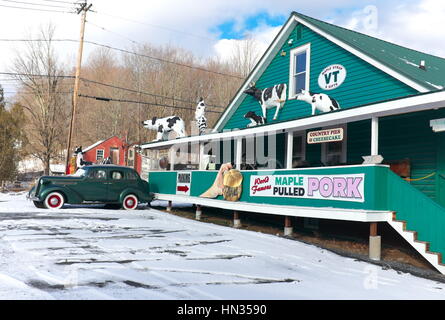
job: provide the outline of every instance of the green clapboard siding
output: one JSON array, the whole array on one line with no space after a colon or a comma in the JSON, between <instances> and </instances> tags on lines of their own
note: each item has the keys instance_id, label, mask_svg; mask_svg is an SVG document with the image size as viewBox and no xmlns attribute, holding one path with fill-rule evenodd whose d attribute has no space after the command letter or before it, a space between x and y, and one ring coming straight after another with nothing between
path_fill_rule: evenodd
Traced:
<instances>
[{"instance_id":1,"label":"green clapboard siding","mask_svg":"<svg viewBox=\"0 0 445 320\"><path fill-rule=\"evenodd\" d=\"M445 110L432 110L388 117L379 119L379 152L383 157L385 161L392 161L405 159L409 159L411 166L411 179L418 179L422 180L408 182L433 200L437 200L438 193L439 175L437 174L425 179L422 178L432 173L439 173L438 168L445 159L438 159L438 141L440 134L433 132L429 123L431 119L441 118L445 118ZM371 120L348 123L347 130L347 164L359 164L363 162L362 156L370 154L371 126ZM444 199L438 203L445 205Z\"/></svg>"},{"instance_id":2,"label":"green clapboard siding","mask_svg":"<svg viewBox=\"0 0 445 320\"><path fill-rule=\"evenodd\" d=\"M401 179L393 173L388 171L387 187L388 193L387 208L396 212L396 219L406 221L406 229L412 231L417 231L418 240L422 241L426 241L430 243L430 251L440 253L445 257L445 209L417 190L412 186Z\"/></svg>"},{"instance_id":3,"label":"green clapboard siding","mask_svg":"<svg viewBox=\"0 0 445 320\"><path fill-rule=\"evenodd\" d=\"M387 160L392 160L409 159L411 164L411 179L420 179L432 173L436 173L438 168L437 157L438 150L437 143L438 134L434 133L429 123L431 119L440 118L445 117L445 110L432 110L430 111L420 112L389 117L380 119L379 128L379 153ZM437 196L437 190L436 186L439 175L434 175L428 178L416 181L411 181L410 184L435 201Z\"/></svg>"},{"instance_id":4,"label":"green clapboard siding","mask_svg":"<svg viewBox=\"0 0 445 320\"><path fill-rule=\"evenodd\" d=\"M338 100L342 109L417 93L416 91L374 67L304 26L298 25L290 35L288 39L294 39L293 45L289 47L287 39L278 54L272 60L263 73L256 82L257 88L265 88L281 83L288 84L289 78L290 56L290 50L305 44L311 43L310 90L314 92L325 93ZM328 91L321 90L318 85L318 74L326 67L332 64L341 64L347 69L347 76L345 82L338 88ZM242 116L249 111L254 111L258 114L263 114L259 104L252 96L244 95L243 100L237 109L226 123L224 129L245 128L249 122ZM293 99L286 102L276 121L283 121L305 117L311 115L311 106L304 102ZM268 109L267 119L270 124L276 109ZM301 38L297 40L297 30L301 28ZM287 52L285 56L281 56L280 51Z\"/></svg>"}]
</instances>

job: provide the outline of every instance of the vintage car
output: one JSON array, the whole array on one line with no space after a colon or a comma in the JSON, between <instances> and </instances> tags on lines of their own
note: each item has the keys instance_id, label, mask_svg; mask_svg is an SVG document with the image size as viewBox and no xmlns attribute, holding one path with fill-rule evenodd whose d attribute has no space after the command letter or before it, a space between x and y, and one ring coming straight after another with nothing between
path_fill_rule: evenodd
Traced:
<instances>
[{"instance_id":1,"label":"vintage car","mask_svg":"<svg viewBox=\"0 0 445 320\"><path fill-rule=\"evenodd\" d=\"M103 203L110 207L118 208L122 207L127 210L136 209L139 203L149 203L152 199L152 195L149 191L149 186L147 182L141 179L137 172L133 169L126 167L110 165L91 165L78 169L75 174L66 176L42 176L28 194L28 198L33 201L35 206L39 208L58 209L62 207L65 203L72 204L82 204Z\"/></svg>"}]
</instances>

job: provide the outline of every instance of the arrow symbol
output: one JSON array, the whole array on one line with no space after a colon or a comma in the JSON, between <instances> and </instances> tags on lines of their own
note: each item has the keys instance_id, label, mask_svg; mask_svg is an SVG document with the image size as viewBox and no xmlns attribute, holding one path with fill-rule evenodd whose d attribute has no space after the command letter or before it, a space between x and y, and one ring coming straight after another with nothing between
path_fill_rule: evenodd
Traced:
<instances>
[{"instance_id":1,"label":"arrow symbol","mask_svg":"<svg viewBox=\"0 0 445 320\"><path fill-rule=\"evenodd\" d=\"M186 184L185 186L179 186L177 187L177 191L186 192L184 193L188 192L189 188Z\"/></svg>"}]
</instances>

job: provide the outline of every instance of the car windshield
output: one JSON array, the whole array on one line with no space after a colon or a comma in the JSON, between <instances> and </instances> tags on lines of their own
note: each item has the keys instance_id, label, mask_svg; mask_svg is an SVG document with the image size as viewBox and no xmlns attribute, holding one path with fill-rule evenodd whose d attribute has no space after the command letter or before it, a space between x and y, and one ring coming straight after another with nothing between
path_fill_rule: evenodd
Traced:
<instances>
[{"instance_id":1,"label":"car windshield","mask_svg":"<svg viewBox=\"0 0 445 320\"><path fill-rule=\"evenodd\" d=\"M79 168L75 173L70 176L80 177L84 177L86 174L86 170L85 170L81 168Z\"/></svg>"}]
</instances>

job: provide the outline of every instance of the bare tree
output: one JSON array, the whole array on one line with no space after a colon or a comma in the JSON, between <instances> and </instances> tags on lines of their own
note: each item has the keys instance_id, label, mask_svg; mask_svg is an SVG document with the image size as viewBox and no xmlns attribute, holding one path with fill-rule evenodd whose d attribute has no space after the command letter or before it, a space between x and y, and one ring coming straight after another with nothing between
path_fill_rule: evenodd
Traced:
<instances>
[{"instance_id":1,"label":"bare tree","mask_svg":"<svg viewBox=\"0 0 445 320\"><path fill-rule=\"evenodd\" d=\"M25 50L17 52L13 64L13 72L17 73L16 77L20 82L21 89L18 95L19 103L23 106L27 120L25 129L27 134L29 153L41 160L44 165L45 174L49 174L50 163L53 158L59 155L65 141L65 130L67 126L69 98L69 94L63 93L68 89L62 84L64 72L63 68L56 55L52 40L56 29L51 24L41 27L36 36L44 41L36 42L30 41L25 43Z\"/></svg>"},{"instance_id":2,"label":"bare tree","mask_svg":"<svg viewBox=\"0 0 445 320\"><path fill-rule=\"evenodd\" d=\"M234 43L232 55L230 61L231 66L233 71L243 77L247 77L250 72L253 68L257 62L261 54L257 40L251 37L247 37L242 40L237 40Z\"/></svg>"}]
</instances>

